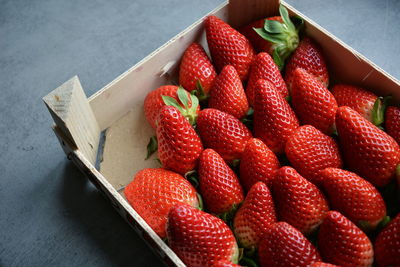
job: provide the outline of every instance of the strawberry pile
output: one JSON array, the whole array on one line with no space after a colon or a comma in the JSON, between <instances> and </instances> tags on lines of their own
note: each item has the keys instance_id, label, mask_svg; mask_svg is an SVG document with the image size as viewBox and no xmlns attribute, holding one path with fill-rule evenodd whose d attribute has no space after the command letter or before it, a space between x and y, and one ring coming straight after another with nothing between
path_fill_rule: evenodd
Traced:
<instances>
[{"instance_id":1,"label":"strawberry pile","mask_svg":"<svg viewBox=\"0 0 400 267\"><path fill-rule=\"evenodd\" d=\"M145 117L156 132L149 145L149 155L157 150L162 168L140 170L124 191L127 200L149 225L188 266L330 266L400 266L400 200L399 196L400 172L400 107L388 106L391 99L378 96L364 88L344 83L330 84L327 63L324 58L321 47L309 37L300 38L303 26L301 18L290 18L286 9L281 7L279 16L256 21L238 30L214 16L207 17L204 24L211 60L200 43L193 43L184 52L179 71L179 86L165 85L149 93L144 102Z\"/></svg>"}]
</instances>

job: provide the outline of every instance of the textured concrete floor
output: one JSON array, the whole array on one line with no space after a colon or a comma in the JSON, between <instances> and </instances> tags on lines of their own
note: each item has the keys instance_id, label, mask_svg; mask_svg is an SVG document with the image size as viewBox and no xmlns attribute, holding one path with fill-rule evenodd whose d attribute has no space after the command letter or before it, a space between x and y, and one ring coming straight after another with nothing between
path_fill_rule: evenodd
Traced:
<instances>
[{"instance_id":1,"label":"textured concrete floor","mask_svg":"<svg viewBox=\"0 0 400 267\"><path fill-rule=\"evenodd\" d=\"M155 49L219 4L222 0L184 1L173 0L161 1L152 0L120 1L77 1L46 0L40 1L0 1L0 223L0 266L7 266L157 266L161 264L155 256L74 166L66 160L50 128L51 119L41 100L43 96L74 75L79 76L87 95L92 94ZM358 1L289 0L294 6L396 77L400 79L400 26L400 2L395 0L381 1L370 0Z\"/></svg>"}]
</instances>

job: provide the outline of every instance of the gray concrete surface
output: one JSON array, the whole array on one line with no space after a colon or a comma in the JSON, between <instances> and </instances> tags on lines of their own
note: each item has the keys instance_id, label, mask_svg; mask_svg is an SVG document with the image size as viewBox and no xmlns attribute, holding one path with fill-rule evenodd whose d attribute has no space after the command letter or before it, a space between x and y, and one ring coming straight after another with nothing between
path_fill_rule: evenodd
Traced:
<instances>
[{"instance_id":1,"label":"gray concrete surface","mask_svg":"<svg viewBox=\"0 0 400 267\"><path fill-rule=\"evenodd\" d=\"M51 119L41 100L43 96L74 75L78 74L87 95L91 95L138 61L219 4L222 0L184 1L173 0L159 1L154 0L118 1L97 0L93 1L62 0L24 1L20 0L8 1L0 0L0 195L0 266L160 266L160 262L155 256L84 177L64 156L50 128ZM357 1L289 0L295 7L365 55L395 77L400 78L400 26L400 2L396 0L380 1L371 0Z\"/></svg>"}]
</instances>

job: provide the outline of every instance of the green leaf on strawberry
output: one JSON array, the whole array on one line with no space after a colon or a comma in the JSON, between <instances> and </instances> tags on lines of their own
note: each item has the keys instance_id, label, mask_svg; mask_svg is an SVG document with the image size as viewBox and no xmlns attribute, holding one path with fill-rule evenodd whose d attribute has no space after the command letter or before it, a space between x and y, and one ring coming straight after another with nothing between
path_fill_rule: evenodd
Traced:
<instances>
[{"instance_id":1,"label":"green leaf on strawberry","mask_svg":"<svg viewBox=\"0 0 400 267\"><path fill-rule=\"evenodd\" d=\"M156 136L152 136L149 141L148 145L147 146L147 155L145 159L145 160L149 159L149 158L153 153L157 151L158 147L158 144Z\"/></svg>"},{"instance_id":2,"label":"green leaf on strawberry","mask_svg":"<svg viewBox=\"0 0 400 267\"><path fill-rule=\"evenodd\" d=\"M167 105L172 106L178 109L184 117L188 119L191 125L194 125L196 121L197 115L197 111L199 104L199 100L196 96L192 94L188 94L188 92L181 86L180 86L177 91L178 98L180 103L175 99L169 96L162 95L163 102Z\"/></svg>"}]
</instances>

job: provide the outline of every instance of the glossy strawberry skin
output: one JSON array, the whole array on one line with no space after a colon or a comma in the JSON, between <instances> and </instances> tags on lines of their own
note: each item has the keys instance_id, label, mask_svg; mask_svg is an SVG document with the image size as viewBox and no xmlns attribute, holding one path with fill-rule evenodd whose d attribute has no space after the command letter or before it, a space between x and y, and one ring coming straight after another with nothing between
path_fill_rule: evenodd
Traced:
<instances>
[{"instance_id":1,"label":"glossy strawberry skin","mask_svg":"<svg viewBox=\"0 0 400 267\"><path fill-rule=\"evenodd\" d=\"M186 203L194 207L198 207L198 201L195 188L183 177L176 173L160 168L155 169L143 169L136 174L132 182L127 185L124 191L124 194L127 200L135 210L149 225L162 239L167 235L165 229L166 228L167 216L170 208L174 205L180 203Z\"/></svg>"},{"instance_id":2,"label":"glossy strawberry skin","mask_svg":"<svg viewBox=\"0 0 400 267\"><path fill-rule=\"evenodd\" d=\"M275 63L271 56L267 53L259 53L256 57L251 67L248 81L246 89L246 93L250 104L252 107L254 104L255 91L256 89L258 79L263 79L268 81L274 85L277 90L281 93L284 98L288 96L288 90L277 65Z\"/></svg>"},{"instance_id":3,"label":"glossy strawberry skin","mask_svg":"<svg viewBox=\"0 0 400 267\"><path fill-rule=\"evenodd\" d=\"M169 96L179 101L178 98L177 94L178 86L170 85L166 85L160 87L155 90L151 91L146 97L144 101L144 108L145 116L147 120L154 129L156 129L156 122L158 115L159 112L162 107L166 105L162 100L162 96ZM200 105L197 110L197 114L200 110ZM189 97L189 92L188 95Z\"/></svg>"},{"instance_id":4,"label":"glossy strawberry skin","mask_svg":"<svg viewBox=\"0 0 400 267\"><path fill-rule=\"evenodd\" d=\"M334 97L330 91L320 82L315 77L308 73L303 69L298 68L293 72L292 97L292 106L297 116L302 124L308 124L312 125L324 133L329 134L333 131L333 127L335 120L335 114L338 106Z\"/></svg>"},{"instance_id":5,"label":"glossy strawberry skin","mask_svg":"<svg viewBox=\"0 0 400 267\"><path fill-rule=\"evenodd\" d=\"M160 111L158 119L157 133L158 147L158 155L163 167L167 168L183 175L187 172L196 168L200 155L203 150L203 147L200 138L188 121L175 107L169 106L163 106Z\"/></svg>"},{"instance_id":6,"label":"glossy strawberry skin","mask_svg":"<svg viewBox=\"0 0 400 267\"><path fill-rule=\"evenodd\" d=\"M400 252L400 214L398 214L379 234L376 239L374 245L376 262L379 267L394 266L400 266L400 256L399 258Z\"/></svg>"},{"instance_id":7,"label":"glossy strawberry skin","mask_svg":"<svg viewBox=\"0 0 400 267\"><path fill-rule=\"evenodd\" d=\"M237 71L241 80L246 80L248 75L249 69L255 55L255 53L249 41L244 36L220 19L214 16L208 16L205 21L205 26L207 41L213 61L218 71L221 71L225 65L232 65Z\"/></svg>"},{"instance_id":8,"label":"glossy strawberry skin","mask_svg":"<svg viewBox=\"0 0 400 267\"><path fill-rule=\"evenodd\" d=\"M215 267L240 267L240 265L232 263L232 262L226 260L222 260L220 261L219 261L212 266Z\"/></svg>"},{"instance_id":9,"label":"glossy strawberry skin","mask_svg":"<svg viewBox=\"0 0 400 267\"><path fill-rule=\"evenodd\" d=\"M254 135L265 143L274 153L281 154L284 152L284 147L288 137L299 127L299 123L295 114L288 103L270 82L263 80L258 80L256 86L254 109Z\"/></svg>"},{"instance_id":10,"label":"glossy strawberry skin","mask_svg":"<svg viewBox=\"0 0 400 267\"><path fill-rule=\"evenodd\" d=\"M400 108L391 106L387 108L385 115L385 127L387 134L388 134L393 137L395 141L399 144L400 144Z\"/></svg>"},{"instance_id":11,"label":"glossy strawberry skin","mask_svg":"<svg viewBox=\"0 0 400 267\"><path fill-rule=\"evenodd\" d=\"M197 119L197 129L205 147L214 149L224 160L229 161L241 158L241 156L249 139L252 138L252 134L245 125L233 116L224 112L214 109L209 108L201 111Z\"/></svg>"},{"instance_id":12,"label":"glossy strawberry skin","mask_svg":"<svg viewBox=\"0 0 400 267\"><path fill-rule=\"evenodd\" d=\"M337 102L338 106L348 106L359 113L361 115L368 120L372 122L372 112L375 101L379 98L375 94L362 88L355 86L342 84L338 84L332 88L332 92Z\"/></svg>"},{"instance_id":13,"label":"glossy strawberry skin","mask_svg":"<svg viewBox=\"0 0 400 267\"><path fill-rule=\"evenodd\" d=\"M389 183L394 176L396 167L400 160L400 150L399 146L394 139L371 123L349 107L340 107L337 112L336 117L336 125L339 136L341 149L345 160L349 168L376 186L383 186Z\"/></svg>"},{"instance_id":14,"label":"glossy strawberry skin","mask_svg":"<svg viewBox=\"0 0 400 267\"><path fill-rule=\"evenodd\" d=\"M241 118L245 116L249 108L247 98L241 81L235 68L230 65L226 65L228 66L224 66L221 72L216 79L210 93L210 97L208 106L211 108L217 109L232 115L237 118Z\"/></svg>"},{"instance_id":15,"label":"glossy strawberry skin","mask_svg":"<svg viewBox=\"0 0 400 267\"><path fill-rule=\"evenodd\" d=\"M260 242L258 253L261 266L276 267L297 267L308 266L313 263L321 260L318 252L314 246L295 228L285 222L277 222L270 227Z\"/></svg>"},{"instance_id":16,"label":"glossy strawberry skin","mask_svg":"<svg viewBox=\"0 0 400 267\"><path fill-rule=\"evenodd\" d=\"M316 262L312 264L311 263L310 267L340 267L340 266L327 263L321 262Z\"/></svg>"},{"instance_id":17,"label":"glossy strawberry skin","mask_svg":"<svg viewBox=\"0 0 400 267\"><path fill-rule=\"evenodd\" d=\"M274 203L270 192L267 186L263 182L258 182L253 185L247 195L245 200L237 212L234 218L233 225L234 232L241 247L249 249L254 249L258 247L260 238L264 235L270 226L277 221L275 211Z\"/></svg>"},{"instance_id":18,"label":"glossy strawberry skin","mask_svg":"<svg viewBox=\"0 0 400 267\"><path fill-rule=\"evenodd\" d=\"M294 73L297 67L303 69L312 75L326 87L328 86L329 82L329 77L327 67L323 56L320 47L313 41L309 37L305 37L300 43L298 47L293 54L289 60L286 65L285 80L288 87L289 91L291 91L294 78Z\"/></svg>"},{"instance_id":19,"label":"glossy strawberry skin","mask_svg":"<svg viewBox=\"0 0 400 267\"><path fill-rule=\"evenodd\" d=\"M378 223L386 216L386 206L384 201L378 190L371 184L356 174L351 172L336 168L326 168L320 172L322 178L322 182L325 193L326 193L332 208L340 212L357 225L368 223L368 227L375 228Z\"/></svg>"},{"instance_id":20,"label":"glossy strawberry skin","mask_svg":"<svg viewBox=\"0 0 400 267\"><path fill-rule=\"evenodd\" d=\"M337 143L330 137L324 134L311 125L303 125L296 130L289 138L286 144L285 150L287 158L295 169L304 177L318 186L321 184L321 180L320 171L329 167L342 168L342 161Z\"/></svg>"},{"instance_id":21,"label":"glossy strawberry skin","mask_svg":"<svg viewBox=\"0 0 400 267\"><path fill-rule=\"evenodd\" d=\"M203 48L200 44L196 43L192 43L185 51L181 61L179 75L179 82L185 89L189 91L197 90L196 86L196 82L199 80L203 88L205 94L207 94L211 88L213 82L217 75L215 69Z\"/></svg>"},{"instance_id":22,"label":"glossy strawberry skin","mask_svg":"<svg viewBox=\"0 0 400 267\"><path fill-rule=\"evenodd\" d=\"M236 241L232 232L228 226L223 221L216 217L191 207L185 204L173 206L168 214L167 231L168 243L170 247L187 266L211 266L221 260L226 260L237 264L238 258L238 249Z\"/></svg>"},{"instance_id":23,"label":"glossy strawberry skin","mask_svg":"<svg viewBox=\"0 0 400 267\"><path fill-rule=\"evenodd\" d=\"M256 138L251 138L248 142L242 155L240 163L240 181L243 187L248 192L255 183L260 181L265 183L267 186L271 186L275 171L280 168L280 163L275 154L260 140Z\"/></svg>"},{"instance_id":24,"label":"glossy strawberry skin","mask_svg":"<svg viewBox=\"0 0 400 267\"><path fill-rule=\"evenodd\" d=\"M327 201L321 191L313 184L303 177L293 168L285 166L280 169L276 172L276 176L273 182L272 190L278 216L278 220L287 222L304 234L310 234L321 224L329 209Z\"/></svg>"},{"instance_id":25,"label":"glossy strawberry skin","mask_svg":"<svg viewBox=\"0 0 400 267\"><path fill-rule=\"evenodd\" d=\"M340 213L336 211L330 211L321 225L318 235L318 248L324 261L345 267L349 266L372 266L373 260L373 250L371 242L365 234L354 224Z\"/></svg>"},{"instance_id":26,"label":"glossy strawberry skin","mask_svg":"<svg viewBox=\"0 0 400 267\"><path fill-rule=\"evenodd\" d=\"M220 155L212 149L205 149L200 158L198 171L199 175L199 186L203 199L208 211L215 214L222 214L230 211L244 200L244 195L237 176L232 169L228 166Z\"/></svg>"}]
</instances>

